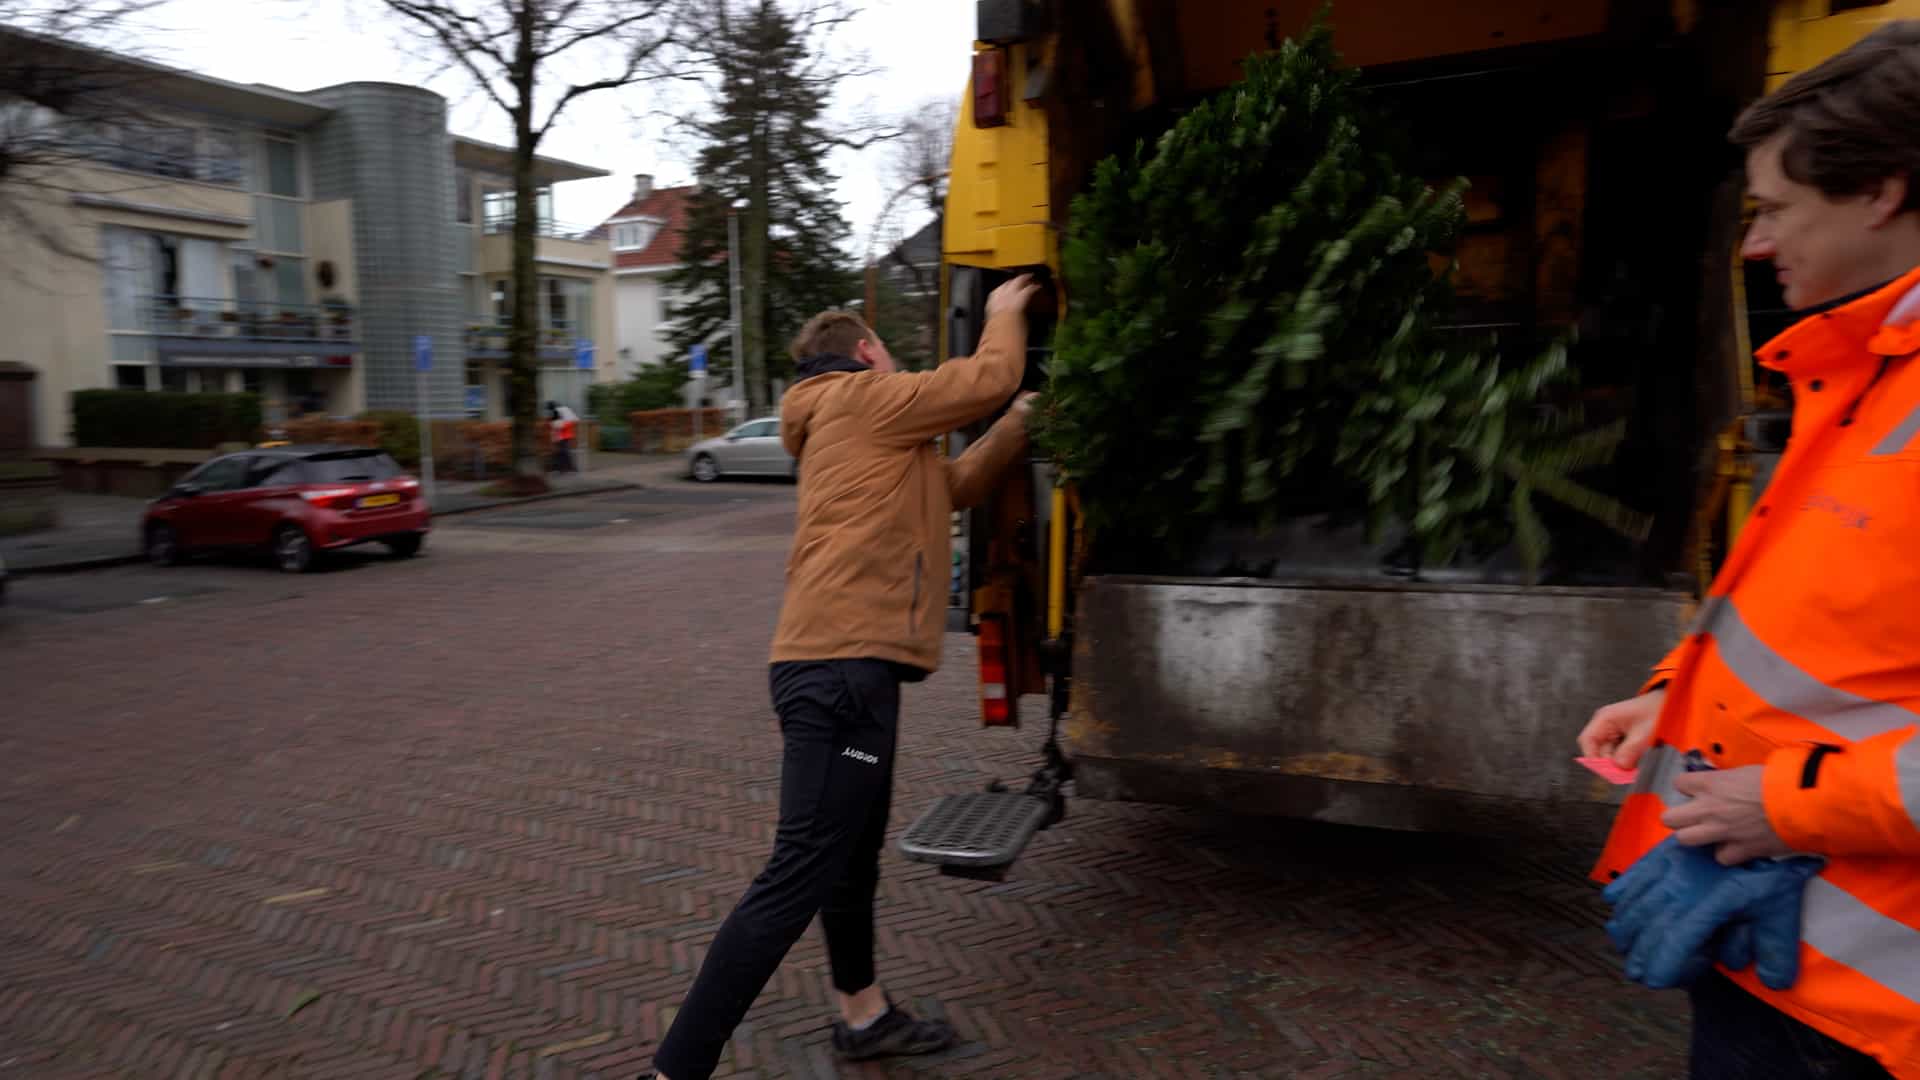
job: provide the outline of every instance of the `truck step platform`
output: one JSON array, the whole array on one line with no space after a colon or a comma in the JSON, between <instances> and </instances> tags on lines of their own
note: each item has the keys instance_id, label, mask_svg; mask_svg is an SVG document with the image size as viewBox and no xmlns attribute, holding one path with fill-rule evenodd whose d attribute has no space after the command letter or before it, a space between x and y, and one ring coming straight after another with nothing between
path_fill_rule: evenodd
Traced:
<instances>
[{"instance_id":1,"label":"truck step platform","mask_svg":"<svg viewBox=\"0 0 1920 1080\"><path fill-rule=\"evenodd\" d=\"M1048 823L1054 807L1048 797L1015 791L987 791L943 796L908 829L899 842L899 850L907 859L939 865L945 875L1000 881L1036 833Z\"/></svg>"}]
</instances>

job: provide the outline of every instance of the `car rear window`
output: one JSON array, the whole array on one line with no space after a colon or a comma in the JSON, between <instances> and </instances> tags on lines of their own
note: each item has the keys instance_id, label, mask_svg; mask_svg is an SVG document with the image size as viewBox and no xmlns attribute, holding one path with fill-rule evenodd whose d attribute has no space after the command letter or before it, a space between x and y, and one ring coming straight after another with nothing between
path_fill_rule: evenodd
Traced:
<instances>
[{"instance_id":1,"label":"car rear window","mask_svg":"<svg viewBox=\"0 0 1920 1080\"><path fill-rule=\"evenodd\" d=\"M392 457L382 451L354 454L332 454L304 459L297 467L302 483L338 483L388 480L402 475L402 470Z\"/></svg>"}]
</instances>

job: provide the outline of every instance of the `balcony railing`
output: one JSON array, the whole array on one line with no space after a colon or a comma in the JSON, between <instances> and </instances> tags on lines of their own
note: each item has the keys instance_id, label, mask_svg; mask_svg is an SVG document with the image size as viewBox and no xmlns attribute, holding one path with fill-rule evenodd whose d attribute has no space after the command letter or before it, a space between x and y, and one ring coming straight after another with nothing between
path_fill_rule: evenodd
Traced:
<instances>
[{"instance_id":1,"label":"balcony railing","mask_svg":"<svg viewBox=\"0 0 1920 1080\"><path fill-rule=\"evenodd\" d=\"M148 330L162 337L243 343L276 343L289 345L346 346L357 343L357 327L354 310L347 304L299 305L272 302L160 295L143 298Z\"/></svg>"},{"instance_id":2,"label":"balcony railing","mask_svg":"<svg viewBox=\"0 0 1920 1080\"><path fill-rule=\"evenodd\" d=\"M505 358L509 352L510 326L503 322L471 324L466 334L467 352L470 357L488 359ZM555 321L542 326L536 330L536 346L538 354L544 360L572 360L578 337L575 323L571 321Z\"/></svg>"},{"instance_id":3,"label":"balcony railing","mask_svg":"<svg viewBox=\"0 0 1920 1080\"><path fill-rule=\"evenodd\" d=\"M590 242L601 238L594 235L599 230L599 226L564 222L543 218L536 223L535 231L537 237L582 242ZM513 231L514 223L513 216L488 216L482 225L486 235L508 235Z\"/></svg>"}]
</instances>

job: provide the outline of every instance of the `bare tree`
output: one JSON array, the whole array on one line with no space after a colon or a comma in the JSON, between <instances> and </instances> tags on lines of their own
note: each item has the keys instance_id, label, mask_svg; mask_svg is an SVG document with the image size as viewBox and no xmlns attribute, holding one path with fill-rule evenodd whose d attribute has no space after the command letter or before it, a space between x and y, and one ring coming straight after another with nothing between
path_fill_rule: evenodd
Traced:
<instances>
[{"instance_id":1,"label":"bare tree","mask_svg":"<svg viewBox=\"0 0 1920 1080\"><path fill-rule=\"evenodd\" d=\"M440 53L449 69L462 72L512 121L514 205L511 327L509 333L508 407L511 414L515 484L523 490L544 489L543 471L532 443L538 403L536 343L537 296L535 155L541 143L570 104L582 96L668 77L680 0L380 0L386 9L400 16L416 38Z\"/></svg>"},{"instance_id":2,"label":"bare tree","mask_svg":"<svg viewBox=\"0 0 1920 1080\"><path fill-rule=\"evenodd\" d=\"M949 170L958 111L956 100L943 98L928 100L898 119L899 138L891 145L887 171L890 184L908 200L932 215L931 231L937 247L942 236ZM900 242L893 245L884 259L915 295L922 297L920 312L902 321L876 310L871 317L904 323L927 338L929 352L937 347L941 309L938 284L938 264L930 268L914 261L907 241L911 235L903 232ZM878 266L870 268L869 305L879 307Z\"/></svg>"},{"instance_id":3,"label":"bare tree","mask_svg":"<svg viewBox=\"0 0 1920 1080\"><path fill-rule=\"evenodd\" d=\"M894 142L888 171L893 185L911 189L925 208L937 217L943 215L947 188L947 177L958 116L957 102L952 99L928 99L898 120L899 138Z\"/></svg>"},{"instance_id":4,"label":"bare tree","mask_svg":"<svg viewBox=\"0 0 1920 1080\"><path fill-rule=\"evenodd\" d=\"M141 18L162 6L163 0L81 0L77 3L46 3L35 0L0 0L0 229L15 232L61 258L88 260L96 255L58 227L64 216L47 212L50 204L63 204L75 190L74 171L94 163L102 153L108 132L126 132L149 121L140 103L142 88L159 69L126 56L102 51L108 47L124 48L145 28Z\"/></svg>"}]
</instances>

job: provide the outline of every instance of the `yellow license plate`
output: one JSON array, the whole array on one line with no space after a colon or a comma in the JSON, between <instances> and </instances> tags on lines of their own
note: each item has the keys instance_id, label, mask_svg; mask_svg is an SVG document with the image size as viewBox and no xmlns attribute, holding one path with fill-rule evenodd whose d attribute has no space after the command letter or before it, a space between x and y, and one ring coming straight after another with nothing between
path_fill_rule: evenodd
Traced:
<instances>
[{"instance_id":1,"label":"yellow license plate","mask_svg":"<svg viewBox=\"0 0 1920 1080\"><path fill-rule=\"evenodd\" d=\"M381 494L362 498L359 503L360 508L373 508L394 505L400 503L400 496L396 494Z\"/></svg>"}]
</instances>

